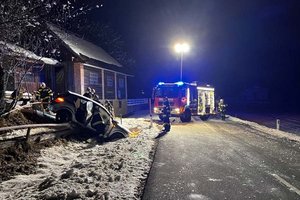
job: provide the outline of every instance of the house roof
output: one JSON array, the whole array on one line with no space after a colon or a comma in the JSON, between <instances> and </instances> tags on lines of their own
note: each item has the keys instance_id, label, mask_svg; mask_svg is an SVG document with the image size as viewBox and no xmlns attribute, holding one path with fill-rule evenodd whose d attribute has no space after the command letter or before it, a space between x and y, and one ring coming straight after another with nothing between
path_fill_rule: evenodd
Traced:
<instances>
[{"instance_id":1,"label":"house roof","mask_svg":"<svg viewBox=\"0 0 300 200\"><path fill-rule=\"evenodd\" d=\"M23 57L34 60L39 61L40 61L43 63L50 65L56 65L60 62L52 58L43 57L39 56L34 53L16 45L10 43L6 43L2 41L0 41L0 48L3 52L4 54L14 56Z\"/></svg>"},{"instance_id":2,"label":"house roof","mask_svg":"<svg viewBox=\"0 0 300 200\"><path fill-rule=\"evenodd\" d=\"M100 47L95 45L92 43L82 39L78 37L73 34L67 33L61 29L51 24L48 24L50 30L54 32L64 43L70 50L78 56L82 58L82 56L83 56L96 60L112 65L120 67L122 67L122 65L112 57Z\"/></svg>"}]
</instances>

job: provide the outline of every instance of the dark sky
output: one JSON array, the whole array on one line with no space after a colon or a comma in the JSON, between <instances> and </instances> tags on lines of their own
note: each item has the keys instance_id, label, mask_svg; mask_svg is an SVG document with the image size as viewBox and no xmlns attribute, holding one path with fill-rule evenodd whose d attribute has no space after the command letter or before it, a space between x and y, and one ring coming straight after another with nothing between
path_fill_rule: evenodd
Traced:
<instances>
[{"instance_id":1,"label":"dark sky","mask_svg":"<svg viewBox=\"0 0 300 200\"><path fill-rule=\"evenodd\" d=\"M191 51L184 56L183 69L183 80L206 82L215 86L219 96L231 97L236 96L245 89L256 85L268 88L272 98L281 99L296 99L300 95L300 0L125 0L105 0L103 6L95 17L101 18L101 20L112 24L113 28L122 35L130 52L137 62L137 71L134 80L138 83L139 89L143 89L148 93L158 81L178 81L180 74L180 60L173 50L175 42L181 40L187 41L191 46Z\"/></svg>"}]
</instances>

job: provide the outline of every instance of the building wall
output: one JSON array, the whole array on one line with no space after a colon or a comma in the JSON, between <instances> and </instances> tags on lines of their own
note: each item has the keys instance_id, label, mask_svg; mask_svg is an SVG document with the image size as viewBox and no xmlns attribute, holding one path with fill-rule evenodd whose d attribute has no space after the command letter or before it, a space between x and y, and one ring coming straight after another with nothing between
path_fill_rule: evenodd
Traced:
<instances>
[{"instance_id":1,"label":"building wall","mask_svg":"<svg viewBox=\"0 0 300 200\"><path fill-rule=\"evenodd\" d=\"M25 76L24 75L25 71L22 69L18 69L15 71L13 80L10 81L13 81L13 87L9 87L8 89L11 90L9 89L13 90L17 88L19 84L22 77L24 76L23 80L22 79L21 87L22 87L27 91L32 93L33 92L37 90L39 86L41 72L40 74L39 70L35 70L35 68L30 68L32 69L28 70Z\"/></svg>"},{"instance_id":2,"label":"building wall","mask_svg":"<svg viewBox=\"0 0 300 200\"><path fill-rule=\"evenodd\" d=\"M82 94L84 93L84 72L83 63L79 62L75 62L74 65L73 72L73 76L74 84L73 82L74 87L74 91L77 93Z\"/></svg>"}]
</instances>

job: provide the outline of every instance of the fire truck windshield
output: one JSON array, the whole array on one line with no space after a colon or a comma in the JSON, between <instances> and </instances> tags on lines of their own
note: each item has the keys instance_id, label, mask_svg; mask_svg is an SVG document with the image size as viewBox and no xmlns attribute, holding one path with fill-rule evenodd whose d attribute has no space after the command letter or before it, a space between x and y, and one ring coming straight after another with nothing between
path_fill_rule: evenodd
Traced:
<instances>
[{"instance_id":1,"label":"fire truck windshield","mask_svg":"<svg viewBox=\"0 0 300 200\"><path fill-rule=\"evenodd\" d=\"M155 93L155 97L166 97L171 98L178 97L180 90L180 86L179 88L176 84L176 86L165 86L157 87Z\"/></svg>"}]
</instances>

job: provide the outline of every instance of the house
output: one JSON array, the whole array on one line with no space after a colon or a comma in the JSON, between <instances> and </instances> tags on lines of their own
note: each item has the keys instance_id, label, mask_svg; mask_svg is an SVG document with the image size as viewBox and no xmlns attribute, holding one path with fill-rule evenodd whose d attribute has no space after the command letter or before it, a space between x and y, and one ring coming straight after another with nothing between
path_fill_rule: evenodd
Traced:
<instances>
[{"instance_id":1,"label":"house","mask_svg":"<svg viewBox=\"0 0 300 200\"><path fill-rule=\"evenodd\" d=\"M63 52L61 64L54 67L48 68L45 70L44 78L45 82L52 87L53 91L59 93L68 90L73 91L80 94L84 93L87 87L95 89L96 93L102 100L107 99L113 103L116 114L121 115L127 114L127 79L131 76L128 72L128 69L123 66L100 47L95 45L92 43L82 39L73 34L68 33L48 23L49 28L57 37L61 41Z\"/></svg>"},{"instance_id":2,"label":"house","mask_svg":"<svg viewBox=\"0 0 300 200\"><path fill-rule=\"evenodd\" d=\"M49 29L58 40L60 45L61 57L60 62L54 59L42 57L38 56L34 53L12 44L0 43L1 52L16 60L22 61L17 69L15 70L9 85L8 90L13 90L17 88L23 73L26 74L22 81L22 85L27 91L32 92L37 90L40 82L44 82L53 90L55 94L66 92L68 90L81 94L85 92L87 87L93 88L101 100L110 100L114 107L116 115L123 115L127 114L127 79L131 76L127 68L124 67L100 47L78 37L75 34L67 33L55 26L48 24Z\"/></svg>"},{"instance_id":3,"label":"house","mask_svg":"<svg viewBox=\"0 0 300 200\"><path fill-rule=\"evenodd\" d=\"M31 92L31 93L37 90L41 81L42 81L40 76L41 72L45 67L49 67L59 65L58 61L52 58L48 58L39 56L30 51L24 49L14 44L4 42L0 40L0 50L2 55L2 59L4 67L7 71L9 73L9 77L7 86L6 90L10 93L18 87L20 82L22 82L20 86L26 89L26 91Z\"/></svg>"}]
</instances>

